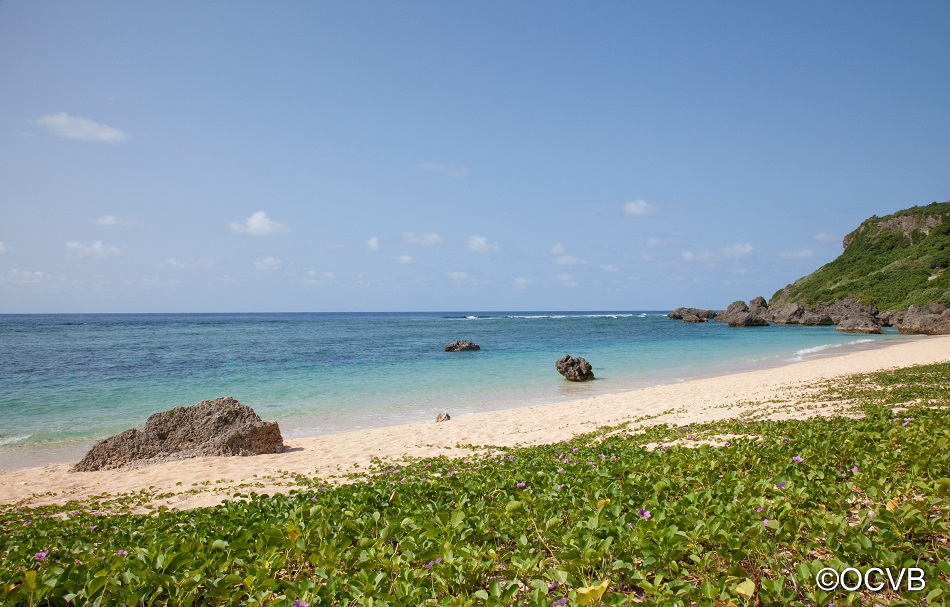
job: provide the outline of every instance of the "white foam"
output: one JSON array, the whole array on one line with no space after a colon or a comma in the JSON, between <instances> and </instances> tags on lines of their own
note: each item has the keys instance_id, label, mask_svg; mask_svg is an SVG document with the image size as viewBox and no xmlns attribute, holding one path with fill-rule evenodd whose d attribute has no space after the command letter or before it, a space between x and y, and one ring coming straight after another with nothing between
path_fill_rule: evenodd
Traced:
<instances>
[{"instance_id":1,"label":"white foam","mask_svg":"<svg viewBox=\"0 0 950 607\"><path fill-rule=\"evenodd\" d=\"M839 348L844 346L855 345L863 343L868 343L876 340L871 339L860 339L838 344L825 344L803 349L796 351L796 356L795 360L801 360L803 356L820 352L828 349Z\"/></svg>"},{"instance_id":2,"label":"white foam","mask_svg":"<svg viewBox=\"0 0 950 607\"><path fill-rule=\"evenodd\" d=\"M0 438L0 446L3 446L15 444L21 441L24 441L30 438L33 434L29 434L21 437Z\"/></svg>"}]
</instances>

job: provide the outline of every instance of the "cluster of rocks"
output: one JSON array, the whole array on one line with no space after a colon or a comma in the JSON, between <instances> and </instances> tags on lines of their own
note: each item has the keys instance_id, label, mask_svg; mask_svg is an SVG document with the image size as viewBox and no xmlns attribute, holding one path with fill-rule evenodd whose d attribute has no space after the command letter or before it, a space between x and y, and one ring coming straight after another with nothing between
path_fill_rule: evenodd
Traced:
<instances>
[{"instance_id":1,"label":"cluster of rocks","mask_svg":"<svg viewBox=\"0 0 950 607\"><path fill-rule=\"evenodd\" d=\"M179 407L151 415L141 429L130 429L101 441L93 446L83 459L71 468L73 472L120 468L201 456L242 456L283 452L283 441L277 422L265 422L249 407L230 396L203 401L191 406Z\"/></svg>"},{"instance_id":2,"label":"cluster of rocks","mask_svg":"<svg viewBox=\"0 0 950 607\"><path fill-rule=\"evenodd\" d=\"M581 357L573 357L566 355L556 361L555 365L558 372L568 380L577 382L593 380L594 376L591 364L585 359Z\"/></svg>"},{"instance_id":3,"label":"cluster of rocks","mask_svg":"<svg viewBox=\"0 0 950 607\"><path fill-rule=\"evenodd\" d=\"M445 346L444 350L447 352L472 351L480 350L480 346L469 340L457 340Z\"/></svg>"},{"instance_id":4,"label":"cluster of rocks","mask_svg":"<svg viewBox=\"0 0 950 607\"><path fill-rule=\"evenodd\" d=\"M855 298L843 298L832 303L822 302L811 308L795 303L781 303L770 307L763 297L756 297L747 304L741 301L734 302L724 311L718 312L693 308L678 308L667 315L673 319L681 319L685 322L705 322L709 319L726 323L732 327L767 326L771 323L813 326L835 326L839 332L878 334L883 333L882 327L894 326L903 334L950 334L950 309L938 302L927 307L912 306L905 311L880 312L875 304L863 304Z\"/></svg>"}]
</instances>

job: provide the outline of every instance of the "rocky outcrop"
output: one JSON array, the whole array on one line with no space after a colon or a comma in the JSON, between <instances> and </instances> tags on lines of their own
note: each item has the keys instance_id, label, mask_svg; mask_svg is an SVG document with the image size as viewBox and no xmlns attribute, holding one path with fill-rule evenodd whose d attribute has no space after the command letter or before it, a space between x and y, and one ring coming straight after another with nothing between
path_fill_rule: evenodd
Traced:
<instances>
[{"instance_id":1,"label":"rocky outcrop","mask_svg":"<svg viewBox=\"0 0 950 607\"><path fill-rule=\"evenodd\" d=\"M717 313L715 311L688 307L680 307L666 315L672 319L680 319L687 323L694 323L705 322L715 317Z\"/></svg>"},{"instance_id":2,"label":"rocky outcrop","mask_svg":"<svg viewBox=\"0 0 950 607\"><path fill-rule=\"evenodd\" d=\"M438 414L435 420L436 423L440 423L451 420L451 416L446 412L443 412Z\"/></svg>"},{"instance_id":3,"label":"rocky outcrop","mask_svg":"<svg viewBox=\"0 0 950 607\"><path fill-rule=\"evenodd\" d=\"M832 303L820 302L816 305L814 311L819 314L824 314L830 316L834 324L839 324L846 318L870 316L875 319L879 313L877 306L873 303L867 304L863 304L853 297L839 299Z\"/></svg>"},{"instance_id":4,"label":"rocky outcrop","mask_svg":"<svg viewBox=\"0 0 950 607\"><path fill-rule=\"evenodd\" d=\"M480 346L469 340L458 340L445 346L444 350L447 352L472 351L480 350Z\"/></svg>"},{"instance_id":5,"label":"rocky outcrop","mask_svg":"<svg viewBox=\"0 0 950 607\"><path fill-rule=\"evenodd\" d=\"M264 422L250 406L246 406L230 396L203 401L189 407L179 407L151 415L142 428L127 430L97 443L70 471L90 471L143 465L171 460L202 456L244 456L268 453L280 453L283 449L283 441L277 422Z\"/></svg>"},{"instance_id":6,"label":"rocky outcrop","mask_svg":"<svg viewBox=\"0 0 950 607\"><path fill-rule=\"evenodd\" d=\"M729 306L725 311L719 313L713 320L726 323L731 327L768 326L769 322L757 314L753 314L748 306L743 301L736 301Z\"/></svg>"},{"instance_id":7,"label":"rocky outcrop","mask_svg":"<svg viewBox=\"0 0 950 607\"><path fill-rule=\"evenodd\" d=\"M837 331L852 333L877 334L883 333L881 326L874 317L865 314L863 315L856 315L847 317L838 322L836 327Z\"/></svg>"},{"instance_id":8,"label":"rocky outcrop","mask_svg":"<svg viewBox=\"0 0 950 607\"><path fill-rule=\"evenodd\" d=\"M831 316L825 313L821 313L811 310L805 310L799 319L798 324L805 326L833 326L835 323Z\"/></svg>"},{"instance_id":9,"label":"rocky outcrop","mask_svg":"<svg viewBox=\"0 0 950 607\"><path fill-rule=\"evenodd\" d=\"M806 309L795 303L790 303L770 308L767 320L780 324L801 324L802 316L806 313Z\"/></svg>"},{"instance_id":10,"label":"rocky outcrop","mask_svg":"<svg viewBox=\"0 0 950 607\"><path fill-rule=\"evenodd\" d=\"M748 305L749 311L752 315L767 319L769 314L769 309L767 301L763 297L759 296L751 300Z\"/></svg>"},{"instance_id":11,"label":"rocky outcrop","mask_svg":"<svg viewBox=\"0 0 950 607\"><path fill-rule=\"evenodd\" d=\"M905 312L901 314L895 325L901 334L922 334L927 335L950 334L950 309L939 303L935 303L926 308L913 305Z\"/></svg>"},{"instance_id":12,"label":"rocky outcrop","mask_svg":"<svg viewBox=\"0 0 950 607\"><path fill-rule=\"evenodd\" d=\"M557 360L555 364L558 372L568 380L577 382L593 380L594 376L590 363L583 358L579 357L576 358L566 355Z\"/></svg>"}]
</instances>

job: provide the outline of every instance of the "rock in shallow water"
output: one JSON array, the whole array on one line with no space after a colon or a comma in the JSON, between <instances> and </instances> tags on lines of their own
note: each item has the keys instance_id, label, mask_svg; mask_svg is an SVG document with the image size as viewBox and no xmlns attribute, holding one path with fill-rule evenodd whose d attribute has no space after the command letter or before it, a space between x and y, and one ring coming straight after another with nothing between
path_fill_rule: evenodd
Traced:
<instances>
[{"instance_id":1,"label":"rock in shallow water","mask_svg":"<svg viewBox=\"0 0 950 607\"><path fill-rule=\"evenodd\" d=\"M470 351L480 350L480 346L469 340L458 340L445 346L444 350L447 352Z\"/></svg>"},{"instance_id":2,"label":"rock in shallow water","mask_svg":"<svg viewBox=\"0 0 950 607\"><path fill-rule=\"evenodd\" d=\"M556 361L556 367L559 373L567 379L571 381L586 381L595 379L590 363L583 358L579 357L576 358L566 355Z\"/></svg>"},{"instance_id":3,"label":"rock in shallow water","mask_svg":"<svg viewBox=\"0 0 950 607\"><path fill-rule=\"evenodd\" d=\"M111 469L200 456L242 456L281 452L284 446L277 422L265 422L248 406L231 397L203 401L189 407L179 407L151 415L142 428L128 430L103 440L93 446L83 459L70 469L74 472Z\"/></svg>"}]
</instances>

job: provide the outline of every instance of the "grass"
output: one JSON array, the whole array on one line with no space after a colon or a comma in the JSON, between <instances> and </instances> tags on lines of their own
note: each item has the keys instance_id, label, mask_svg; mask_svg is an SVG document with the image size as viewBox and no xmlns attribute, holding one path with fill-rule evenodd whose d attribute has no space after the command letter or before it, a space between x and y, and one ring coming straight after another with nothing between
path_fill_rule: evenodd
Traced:
<instances>
[{"instance_id":1,"label":"grass","mask_svg":"<svg viewBox=\"0 0 950 607\"><path fill-rule=\"evenodd\" d=\"M501 450L454 459L440 458L376 464L345 485L332 487L321 478L296 478L303 488L284 495L239 494L220 506L183 512L161 509L148 515L130 513L145 499L139 494L34 508L0 506L0 605L332 605L503 605L602 604L695 605L944 605L950 585L950 363L871 374L814 387L815 402L836 402L842 415L778 422L765 416L686 426L659 425L643 429L605 428L565 443ZM921 591L826 593L816 587L815 574L824 567L920 567L927 585Z\"/></svg>"}]
</instances>

